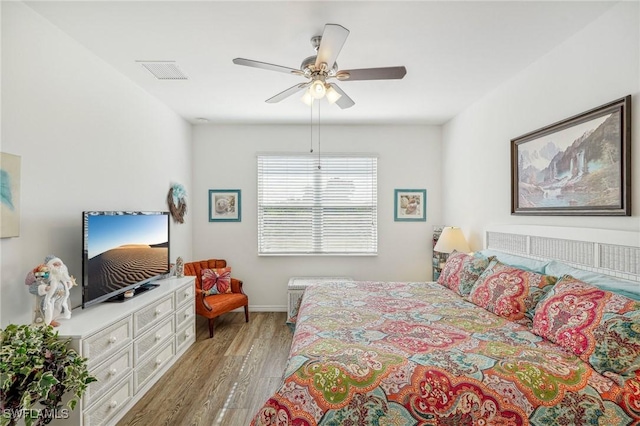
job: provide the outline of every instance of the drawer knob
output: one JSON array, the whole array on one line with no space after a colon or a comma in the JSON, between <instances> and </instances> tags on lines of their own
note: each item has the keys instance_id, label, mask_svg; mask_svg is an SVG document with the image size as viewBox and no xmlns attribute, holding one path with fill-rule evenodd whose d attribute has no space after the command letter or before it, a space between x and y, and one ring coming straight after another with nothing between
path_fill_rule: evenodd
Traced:
<instances>
[{"instance_id":1,"label":"drawer knob","mask_svg":"<svg viewBox=\"0 0 640 426\"><path fill-rule=\"evenodd\" d=\"M162 359L158 358L157 358L155 362L156 364L156 366L160 366L162 363L163 362Z\"/></svg>"},{"instance_id":2,"label":"drawer knob","mask_svg":"<svg viewBox=\"0 0 640 426\"><path fill-rule=\"evenodd\" d=\"M109 339L109 343L111 343L112 344L117 342L117 337L115 336L111 336Z\"/></svg>"},{"instance_id":3,"label":"drawer knob","mask_svg":"<svg viewBox=\"0 0 640 426\"><path fill-rule=\"evenodd\" d=\"M163 311L159 308L158 307L155 311L155 315L157 316L161 314L162 312Z\"/></svg>"},{"instance_id":4,"label":"drawer knob","mask_svg":"<svg viewBox=\"0 0 640 426\"><path fill-rule=\"evenodd\" d=\"M189 318L190 316L190 312L185 312L184 314L184 318Z\"/></svg>"},{"instance_id":5,"label":"drawer knob","mask_svg":"<svg viewBox=\"0 0 640 426\"><path fill-rule=\"evenodd\" d=\"M191 335L190 331L186 331L185 334L185 338L189 338Z\"/></svg>"},{"instance_id":6,"label":"drawer knob","mask_svg":"<svg viewBox=\"0 0 640 426\"><path fill-rule=\"evenodd\" d=\"M191 292L188 290L184 292L184 296L187 297L191 295Z\"/></svg>"},{"instance_id":7,"label":"drawer knob","mask_svg":"<svg viewBox=\"0 0 640 426\"><path fill-rule=\"evenodd\" d=\"M112 367L109 371L109 375L111 376L115 376L117 373L117 369L113 368Z\"/></svg>"},{"instance_id":8,"label":"drawer knob","mask_svg":"<svg viewBox=\"0 0 640 426\"><path fill-rule=\"evenodd\" d=\"M161 340L162 336L160 333L157 333L155 336L155 340L157 341Z\"/></svg>"},{"instance_id":9,"label":"drawer knob","mask_svg":"<svg viewBox=\"0 0 640 426\"><path fill-rule=\"evenodd\" d=\"M112 407L112 409L117 407L118 403L116 400L112 400L113 401L110 401L109 406L111 409Z\"/></svg>"}]
</instances>

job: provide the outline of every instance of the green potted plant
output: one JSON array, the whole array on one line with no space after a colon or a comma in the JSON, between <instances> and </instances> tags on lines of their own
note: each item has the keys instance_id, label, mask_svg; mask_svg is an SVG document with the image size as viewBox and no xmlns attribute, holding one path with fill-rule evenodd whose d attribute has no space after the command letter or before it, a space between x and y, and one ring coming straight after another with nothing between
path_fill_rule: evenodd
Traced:
<instances>
[{"instance_id":1,"label":"green potted plant","mask_svg":"<svg viewBox=\"0 0 640 426\"><path fill-rule=\"evenodd\" d=\"M68 410L62 406L62 396L69 392L72 396L67 405L72 411L89 384L97 379L88 373L86 359L79 356L76 351L68 347L69 340L59 340L58 333L50 326L10 325L0 332L2 344L0 351L0 377L1 425L15 425L22 417L27 426L48 424L54 417L66 417Z\"/></svg>"}]
</instances>

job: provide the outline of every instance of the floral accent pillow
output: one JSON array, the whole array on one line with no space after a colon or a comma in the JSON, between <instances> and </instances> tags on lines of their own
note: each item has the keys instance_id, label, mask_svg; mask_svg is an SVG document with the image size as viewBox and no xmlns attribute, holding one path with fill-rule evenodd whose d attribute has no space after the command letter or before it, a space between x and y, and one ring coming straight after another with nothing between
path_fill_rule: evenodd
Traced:
<instances>
[{"instance_id":1,"label":"floral accent pillow","mask_svg":"<svg viewBox=\"0 0 640 426\"><path fill-rule=\"evenodd\" d=\"M621 295L600 289L583 282L569 275L564 275L539 304L535 312L533 323L533 332L572 351L582 359L590 363L595 370L623 385L627 380L635 377L640 368L640 303Z\"/></svg>"},{"instance_id":2,"label":"floral accent pillow","mask_svg":"<svg viewBox=\"0 0 640 426\"><path fill-rule=\"evenodd\" d=\"M530 324L533 318L535 308L540 300L551 288L558 281L555 277L521 269L493 260L474 285L470 293L469 300L475 304L512 321L524 320Z\"/></svg>"},{"instance_id":3,"label":"floral accent pillow","mask_svg":"<svg viewBox=\"0 0 640 426\"><path fill-rule=\"evenodd\" d=\"M218 294L231 293L231 267L224 267L226 268L206 269L202 269L202 288L206 296Z\"/></svg>"},{"instance_id":4,"label":"floral accent pillow","mask_svg":"<svg viewBox=\"0 0 640 426\"><path fill-rule=\"evenodd\" d=\"M493 257L487 258L474 256L454 251L449 256L438 279L438 283L449 288L464 297L468 296L473 286L479 277L489 264Z\"/></svg>"}]
</instances>

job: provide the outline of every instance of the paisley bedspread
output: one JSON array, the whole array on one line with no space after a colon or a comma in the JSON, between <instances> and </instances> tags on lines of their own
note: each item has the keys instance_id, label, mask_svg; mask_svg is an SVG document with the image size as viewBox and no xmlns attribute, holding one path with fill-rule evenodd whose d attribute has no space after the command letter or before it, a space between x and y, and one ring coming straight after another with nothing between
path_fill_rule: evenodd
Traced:
<instances>
[{"instance_id":1,"label":"paisley bedspread","mask_svg":"<svg viewBox=\"0 0 640 426\"><path fill-rule=\"evenodd\" d=\"M511 322L465 300L453 292L436 283L343 282L308 287L303 299L282 386L263 406L252 421L254 425L554 425L635 425L640 417L640 388L633 379L624 388L598 373L578 357L530 332L529 327Z\"/></svg>"}]
</instances>

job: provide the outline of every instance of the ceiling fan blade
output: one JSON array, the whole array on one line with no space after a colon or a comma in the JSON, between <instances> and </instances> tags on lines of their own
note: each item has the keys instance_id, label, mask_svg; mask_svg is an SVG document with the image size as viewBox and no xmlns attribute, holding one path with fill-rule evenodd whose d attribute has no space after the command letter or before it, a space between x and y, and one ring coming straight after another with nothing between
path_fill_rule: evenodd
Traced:
<instances>
[{"instance_id":1,"label":"ceiling fan blade","mask_svg":"<svg viewBox=\"0 0 640 426\"><path fill-rule=\"evenodd\" d=\"M370 68L349 70L341 70L337 73L336 78L341 81L373 80L398 79L402 79L406 74L406 68L403 66L398 66L396 67Z\"/></svg>"},{"instance_id":2,"label":"ceiling fan blade","mask_svg":"<svg viewBox=\"0 0 640 426\"><path fill-rule=\"evenodd\" d=\"M234 64L241 65L258 68L275 71L282 72L290 74L299 75L304 75L304 73L298 69L295 69L287 67L272 64L243 58L236 58L232 60Z\"/></svg>"},{"instance_id":3,"label":"ceiling fan blade","mask_svg":"<svg viewBox=\"0 0 640 426\"><path fill-rule=\"evenodd\" d=\"M336 104L342 109L346 109L351 107L356 104L355 103L350 97L346 95L346 93L335 84L331 82L330 86L340 94L342 96L334 103Z\"/></svg>"},{"instance_id":4,"label":"ceiling fan blade","mask_svg":"<svg viewBox=\"0 0 640 426\"><path fill-rule=\"evenodd\" d=\"M349 34L349 30L337 24L326 24L323 32L322 37L318 51L315 66L319 70L322 63L326 63L329 70L332 68Z\"/></svg>"},{"instance_id":5,"label":"ceiling fan blade","mask_svg":"<svg viewBox=\"0 0 640 426\"><path fill-rule=\"evenodd\" d=\"M279 102L292 95L308 87L311 84L308 82L293 86L274 96L266 100L265 102L270 103L275 103Z\"/></svg>"}]
</instances>

